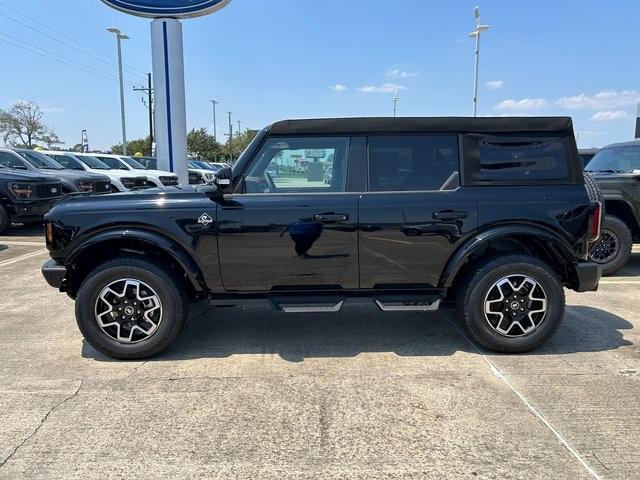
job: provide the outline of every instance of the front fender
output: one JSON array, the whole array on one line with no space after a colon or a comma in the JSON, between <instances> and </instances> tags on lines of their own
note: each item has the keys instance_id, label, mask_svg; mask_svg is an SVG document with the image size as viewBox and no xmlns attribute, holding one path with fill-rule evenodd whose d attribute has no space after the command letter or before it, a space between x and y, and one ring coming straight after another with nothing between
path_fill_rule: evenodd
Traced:
<instances>
[{"instance_id":1,"label":"front fender","mask_svg":"<svg viewBox=\"0 0 640 480\"><path fill-rule=\"evenodd\" d=\"M148 244L158 248L172 257L181 267L196 291L202 291L205 289L202 274L197 264L194 260L182 247L172 240L160 234L142 229L119 228L103 231L90 237L75 247L65 260L64 265L68 266L74 263L76 259L90 248L105 242L114 241L133 240Z\"/></svg>"},{"instance_id":2,"label":"front fender","mask_svg":"<svg viewBox=\"0 0 640 480\"><path fill-rule=\"evenodd\" d=\"M495 227L489 230L478 233L469 239L454 252L446 266L440 278L440 285L448 288L452 286L457 275L471 254L475 251L493 240L500 238L507 238L511 236L522 236L533 237L550 242L561 251L565 258L576 258L571 246L561 237L546 229L530 225L508 225L504 226Z\"/></svg>"}]
</instances>

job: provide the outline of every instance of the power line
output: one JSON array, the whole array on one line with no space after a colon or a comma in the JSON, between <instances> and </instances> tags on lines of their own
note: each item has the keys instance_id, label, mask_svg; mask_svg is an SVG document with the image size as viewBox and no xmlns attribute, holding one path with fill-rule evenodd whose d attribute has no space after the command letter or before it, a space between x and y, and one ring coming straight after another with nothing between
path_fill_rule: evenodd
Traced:
<instances>
[{"instance_id":1,"label":"power line","mask_svg":"<svg viewBox=\"0 0 640 480\"><path fill-rule=\"evenodd\" d=\"M74 42L75 43L108 59L111 66L115 66L114 58L64 33L12 7L1 1L0 4L1 5L15 13L30 20L31 21L48 29L56 34ZM5 14L0 14L0 15L26 27L36 31L41 34L46 36L67 46L81 52L98 60L103 62L105 61L92 55L82 51L76 47L69 44L20 21ZM124 64L127 69L136 71L139 73L131 73L131 74L143 77L147 74L138 68Z\"/></svg>"}]
</instances>

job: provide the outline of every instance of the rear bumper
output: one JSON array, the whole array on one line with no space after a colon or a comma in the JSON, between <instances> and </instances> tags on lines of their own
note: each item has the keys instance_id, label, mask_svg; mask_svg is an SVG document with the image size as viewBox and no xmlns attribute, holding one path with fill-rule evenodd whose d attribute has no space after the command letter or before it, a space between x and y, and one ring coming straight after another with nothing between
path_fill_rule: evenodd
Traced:
<instances>
[{"instance_id":1,"label":"rear bumper","mask_svg":"<svg viewBox=\"0 0 640 480\"><path fill-rule=\"evenodd\" d=\"M575 290L578 292L596 291L602 274L602 267L594 262L583 261L585 262L579 262L575 264L575 268L577 276L577 284Z\"/></svg>"},{"instance_id":2,"label":"rear bumper","mask_svg":"<svg viewBox=\"0 0 640 480\"><path fill-rule=\"evenodd\" d=\"M67 267L58 263L54 260L50 260L44 264L42 268L42 273L45 279L50 286L60 289L64 282L67 272Z\"/></svg>"}]
</instances>

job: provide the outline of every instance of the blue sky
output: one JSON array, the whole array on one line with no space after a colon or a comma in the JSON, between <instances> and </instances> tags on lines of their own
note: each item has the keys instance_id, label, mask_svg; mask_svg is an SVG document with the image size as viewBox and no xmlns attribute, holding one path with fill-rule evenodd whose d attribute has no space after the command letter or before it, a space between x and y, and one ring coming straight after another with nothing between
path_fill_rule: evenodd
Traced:
<instances>
[{"instance_id":1,"label":"blue sky","mask_svg":"<svg viewBox=\"0 0 640 480\"><path fill-rule=\"evenodd\" d=\"M212 127L210 98L219 99L218 133L227 132L225 112L232 111L243 127L258 128L282 118L391 115L393 90L399 91L398 113L403 116L467 115L471 114L474 41L466 36L474 28L473 7L480 4L483 22L492 26L482 39L480 115L572 115L580 146L599 146L633 137L636 105L640 100L640 62L632 61L637 55L637 20L640 16L640 2L622 1L509 1L457 1L398 0L391 2L356 0L233 0L228 7L211 16L184 21L185 57L188 127ZM69 144L79 143L82 129L87 129L92 148L107 148L120 140L119 107L115 65L115 40L105 29L115 25L132 37L124 43L127 87L126 94L129 139L147 134L147 114L139 93L132 92L132 85L146 82L142 75L151 69L149 21L113 11L97 0L0 0L0 109L21 98L40 102L46 113L45 120Z\"/></svg>"}]
</instances>

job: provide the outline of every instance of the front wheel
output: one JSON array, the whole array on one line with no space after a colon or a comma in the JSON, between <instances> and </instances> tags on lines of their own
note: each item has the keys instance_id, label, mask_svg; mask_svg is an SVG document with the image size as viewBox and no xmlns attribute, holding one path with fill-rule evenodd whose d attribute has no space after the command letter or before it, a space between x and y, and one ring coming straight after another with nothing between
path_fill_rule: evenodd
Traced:
<instances>
[{"instance_id":1,"label":"front wheel","mask_svg":"<svg viewBox=\"0 0 640 480\"><path fill-rule=\"evenodd\" d=\"M564 315L565 303L564 290L555 273L550 267L536 258L523 255L508 255L482 264L469 274L459 293L458 306L470 334L478 343L491 350L508 353L525 352L539 347L549 339L558 327Z\"/></svg>"},{"instance_id":2,"label":"front wheel","mask_svg":"<svg viewBox=\"0 0 640 480\"><path fill-rule=\"evenodd\" d=\"M603 220L600 237L592 246L589 252L589 259L601 265L605 276L611 275L624 266L627 262L631 254L633 241L632 234L628 226L618 217L611 215L607 215Z\"/></svg>"},{"instance_id":3,"label":"front wheel","mask_svg":"<svg viewBox=\"0 0 640 480\"><path fill-rule=\"evenodd\" d=\"M11 223L11 220L9 215L7 211L3 205L0 205L0 234L2 234L6 232L9 228Z\"/></svg>"},{"instance_id":4,"label":"front wheel","mask_svg":"<svg viewBox=\"0 0 640 480\"><path fill-rule=\"evenodd\" d=\"M188 298L183 283L171 270L153 262L133 257L123 257L107 262L99 266L87 276L77 294L76 301L76 317L77 323L84 337L94 348L111 357L122 359L138 359L150 357L159 353L171 344L187 321L188 309Z\"/></svg>"}]
</instances>

